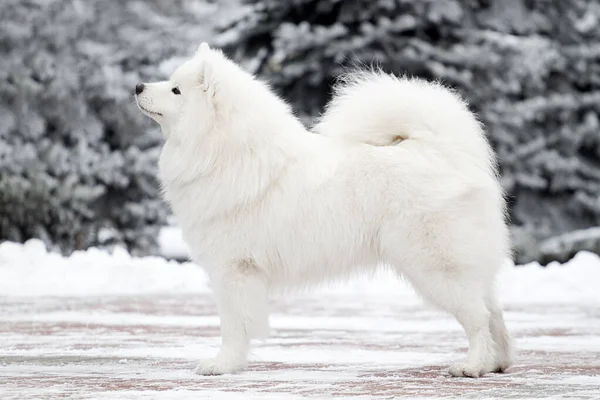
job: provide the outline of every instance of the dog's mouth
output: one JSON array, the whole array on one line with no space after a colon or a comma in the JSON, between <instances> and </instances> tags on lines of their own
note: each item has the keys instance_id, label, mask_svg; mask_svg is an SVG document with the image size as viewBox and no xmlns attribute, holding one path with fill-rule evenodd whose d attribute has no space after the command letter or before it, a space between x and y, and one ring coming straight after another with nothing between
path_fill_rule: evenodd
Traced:
<instances>
[{"instance_id":1,"label":"dog's mouth","mask_svg":"<svg viewBox=\"0 0 600 400\"><path fill-rule=\"evenodd\" d=\"M145 113L149 115L162 116L162 113L157 112L149 110L141 105L139 102L140 101L136 101L139 108Z\"/></svg>"}]
</instances>

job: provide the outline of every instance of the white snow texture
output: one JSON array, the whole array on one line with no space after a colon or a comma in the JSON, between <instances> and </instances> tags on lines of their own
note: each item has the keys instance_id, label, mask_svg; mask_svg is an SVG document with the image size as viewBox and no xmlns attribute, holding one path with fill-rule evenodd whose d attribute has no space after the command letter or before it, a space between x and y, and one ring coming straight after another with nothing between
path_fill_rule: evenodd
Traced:
<instances>
[{"instance_id":1,"label":"white snow texture","mask_svg":"<svg viewBox=\"0 0 600 400\"><path fill-rule=\"evenodd\" d=\"M135 258L122 249L112 253L96 249L78 252L69 257L47 252L41 242L33 239L24 244L0 243L0 398L87 399L245 399L358 398L370 400L379 398L436 399L441 398L600 399L600 298L597 287L600 280L600 256L583 252L563 265L555 263L543 268L535 263L519 267L506 266L500 275L499 293L506 310L507 324L517 340L517 364L504 374L493 374L477 380L456 380L446 376L447 365L463 355L467 343L461 328L453 319L423 305L408 285L384 273L374 277L358 277L347 284L337 284L273 301L272 330L269 340L256 344L250 368L242 374L201 378L192 371L198 360L214 353L219 345L219 321L209 283L203 271L192 263L178 264L159 257ZM164 231L160 241L169 255L185 259L185 246L180 243L177 228Z\"/></svg>"}]
</instances>

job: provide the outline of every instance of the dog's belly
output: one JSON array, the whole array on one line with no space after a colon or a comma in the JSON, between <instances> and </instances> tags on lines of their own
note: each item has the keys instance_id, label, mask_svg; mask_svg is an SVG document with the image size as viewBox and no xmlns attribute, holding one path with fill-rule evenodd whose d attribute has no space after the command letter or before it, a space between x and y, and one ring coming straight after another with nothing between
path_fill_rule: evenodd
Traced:
<instances>
[{"instance_id":1,"label":"dog's belly","mask_svg":"<svg viewBox=\"0 0 600 400\"><path fill-rule=\"evenodd\" d=\"M267 271L273 285L281 285L290 286L316 283L326 280L346 277L356 272L357 270L375 268L378 262L378 240L374 230L366 226L350 226L339 221L333 217L325 222L308 224L306 220L302 224L281 229L266 237L253 248L253 257L259 266Z\"/></svg>"}]
</instances>

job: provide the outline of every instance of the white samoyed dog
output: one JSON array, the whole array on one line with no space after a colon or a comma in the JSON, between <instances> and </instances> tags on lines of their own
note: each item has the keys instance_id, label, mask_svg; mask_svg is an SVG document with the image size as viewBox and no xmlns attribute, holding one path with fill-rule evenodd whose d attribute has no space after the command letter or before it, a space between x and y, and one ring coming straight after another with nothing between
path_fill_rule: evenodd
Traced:
<instances>
[{"instance_id":1,"label":"white samoyed dog","mask_svg":"<svg viewBox=\"0 0 600 400\"><path fill-rule=\"evenodd\" d=\"M192 261L205 268L215 289L220 317L222 344L217 356L200 363L197 372L204 375L233 373L245 368L251 338L264 337L268 329L268 299L271 292L349 277L355 273L387 267L409 281L425 300L452 314L464 328L469 344L467 360L450 366L449 373L454 376L478 377L489 372L505 370L512 363L512 344L494 288L494 278L499 268L511 255L505 216L505 199L499 183L494 155L481 126L459 95L437 83L396 77L377 71L361 71L344 76L336 87L334 96L313 132L308 132L289 107L264 84L221 53L203 42L193 57L180 66L168 81L136 85L136 100L141 111L159 124L166 139L159 162L159 178L191 252Z\"/></svg>"}]
</instances>

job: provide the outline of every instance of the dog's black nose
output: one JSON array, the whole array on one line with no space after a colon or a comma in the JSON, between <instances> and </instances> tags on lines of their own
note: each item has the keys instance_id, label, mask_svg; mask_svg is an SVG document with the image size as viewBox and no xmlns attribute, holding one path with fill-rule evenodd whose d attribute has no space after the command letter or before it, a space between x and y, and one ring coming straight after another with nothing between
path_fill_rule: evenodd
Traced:
<instances>
[{"instance_id":1,"label":"dog's black nose","mask_svg":"<svg viewBox=\"0 0 600 400\"><path fill-rule=\"evenodd\" d=\"M142 83L138 83L135 88L135 94L138 95L144 90L144 84Z\"/></svg>"}]
</instances>

